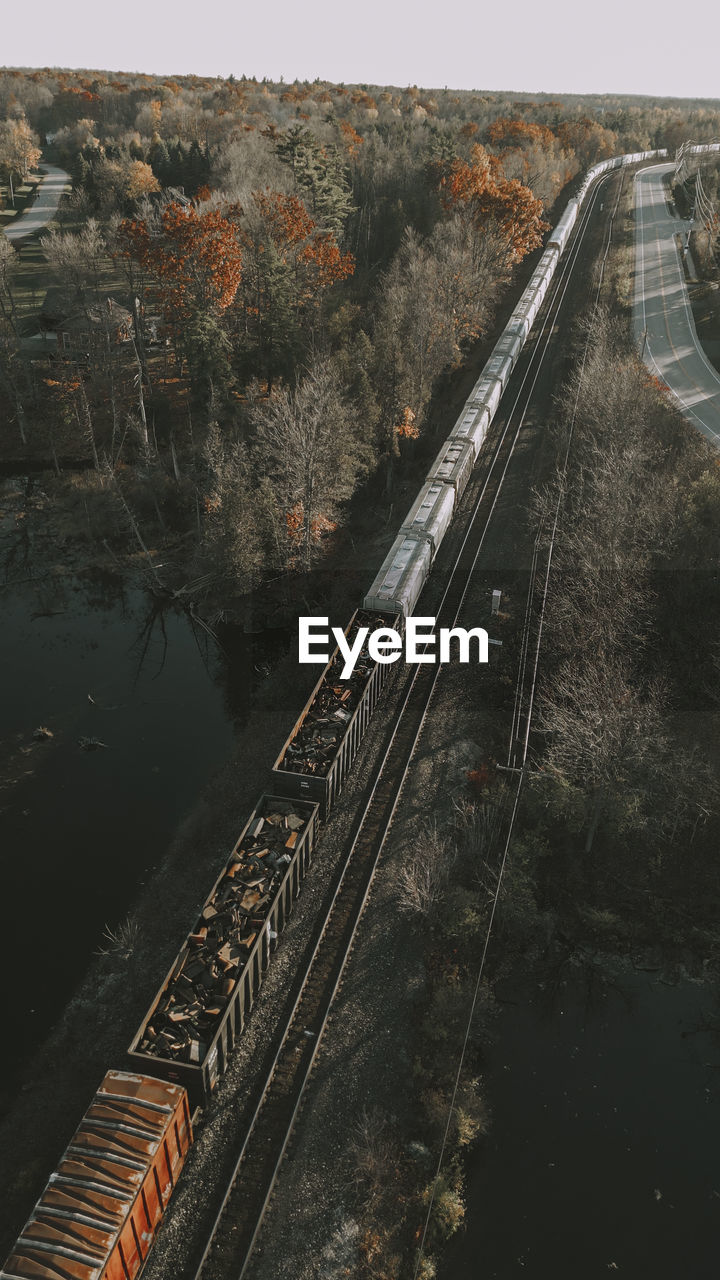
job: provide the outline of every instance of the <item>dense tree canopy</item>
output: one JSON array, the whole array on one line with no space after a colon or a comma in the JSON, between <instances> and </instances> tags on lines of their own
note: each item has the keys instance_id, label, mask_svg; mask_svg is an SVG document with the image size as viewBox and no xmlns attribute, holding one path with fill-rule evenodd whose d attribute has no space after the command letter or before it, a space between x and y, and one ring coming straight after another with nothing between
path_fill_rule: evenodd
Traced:
<instances>
[{"instance_id":1,"label":"dense tree canopy","mask_svg":"<svg viewBox=\"0 0 720 1280\"><path fill-rule=\"evenodd\" d=\"M331 527L342 523L354 486L366 471L385 496L436 446L431 437L446 414L444 394L475 342L491 334L504 290L522 287L525 256L542 243L550 208L584 167L609 154L720 135L718 104L496 94L301 82L280 85L250 77L156 76L49 70L0 72L0 173L5 201L38 162L40 145L72 174L74 192L61 206L61 225L44 236L48 297L18 284L23 269L11 255L3 265L0 366L2 408L28 448L86 457L102 473L135 466L154 521L177 524L197 541L198 567L220 556L237 584L248 583L269 567L310 566L332 546ZM25 341L31 323L62 325L67 347L62 371L30 359ZM332 465L313 464L312 494L292 473L277 441L309 458L318 440ZM328 431L312 417L313 396L326 407ZM615 472L597 472L597 483L612 491ZM599 575L596 588L612 596L611 580Z\"/></svg>"},{"instance_id":2,"label":"dense tree canopy","mask_svg":"<svg viewBox=\"0 0 720 1280\"><path fill-rule=\"evenodd\" d=\"M542 203L534 197L532 191L515 179L508 180L504 177L501 161L477 144L473 144L470 163L456 158L440 178L443 206L451 212L465 209L479 231L495 224L506 241L513 261L517 261L542 244L542 235L551 225L542 219Z\"/></svg>"}]
</instances>

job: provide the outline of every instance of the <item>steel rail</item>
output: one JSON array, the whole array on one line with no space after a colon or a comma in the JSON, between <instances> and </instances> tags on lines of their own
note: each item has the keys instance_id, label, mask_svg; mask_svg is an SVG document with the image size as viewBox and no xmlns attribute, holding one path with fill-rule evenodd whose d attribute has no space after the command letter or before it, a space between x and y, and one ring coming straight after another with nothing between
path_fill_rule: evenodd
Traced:
<instances>
[{"instance_id":1,"label":"steel rail","mask_svg":"<svg viewBox=\"0 0 720 1280\"><path fill-rule=\"evenodd\" d=\"M543 591L538 618L538 629L529 688L526 692L528 662L534 614L534 598L537 585L538 562L544 526L538 528L534 542L530 578L527 591L520 660L516 685L513 721L508 743L507 767L524 768L527 758L537 682L540 652L549 584L550 567L554 553L562 489L556 505L550 541L547 548ZM609 218L592 313L593 318L597 312L619 204L624 186L625 172L623 168L613 209ZM562 477L566 473L576 416L579 391L578 386L562 467ZM580 372L581 378L589 348L590 335L588 334L583 351ZM594 192L593 203L599 193L605 179L601 179ZM524 717L525 724L524 734L520 740L520 723ZM516 743L521 745L522 753L519 766ZM523 717L523 701L528 704Z\"/></svg>"},{"instance_id":2,"label":"steel rail","mask_svg":"<svg viewBox=\"0 0 720 1280\"><path fill-rule=\"evenodd\" d=\"M508 743L507 768L515 767L516 762L513 752L513 744L518 736L522 712L522 701L529 650L534 595L541 536L539 529L534 542L525 606L518 671L516 682L512 721ZM601 188L613 177L612 172L601 176L593 192L592 197L583 210L583 220L573 230L573 237L570 247L570 268L565 279L556 314L561 308L570 280L571 272L579 253L585 231ZM609 247L612 225L619 202L619 192L610 222L610 227L601 269L601 281ZM600 284L596 294L595 309L599 295Z\"/></svg>"},{"instance_id":3,"label":"steel rail","mask_svg":"<svg viewBox=\"0 0 720 1280\"><path fill-rule=\"evenodd\" d=\"M196 1280L217 1280L225 1273L238 1280L245 1276L302 1103L306 1089L371 889L379 860L428 711L442 666L414 666L368 799L356 825L354 837L277 1050L196 1273ZM536 339L515 400L493 452L486 477L469 517L436 613L439 625L455 625L465 601L470 581L494 513L577 258L582 235L575 235L571 252L560 257L547 311ZM530 383L515 431L508 442L513 417L529 377ZM580 223L583 235L595 201L591 201ZM485 511L489 487L495 481L489 511ZM494 474L504 452L506 456L499 476ZM482 509L484 521L481 531L475 529Z\"/></svg>"},{"instance_id":4,"label":"steel rail","mask_svg":"<svg viewBox=\"0 0 720 1280\"><path fill-rule=\"evenodd\" d=\"M417 1280L421 1266L439 1178L441 1173L455 1102L461 1079L473 1019L488 953L490 940L525 777L525 759L532 715L533 697L531 696L528 709L525 745L522 767L516 771L515 791L510 796L512 804L497 875L496 883L471 1005L466 1024L465 1033L456 1071L452 1095L415 1263L413 1280ZM512 723L508 751L508 765L519 721L533 611L532 607L542 526L534 539L530 578L526 600L518 677L516 685ZM593 311L593 316L597 309L618 206L624 183L624 170L613 210L608 221L607 238L601 264ZM533 676L532 695L535 687L549 572L560 501L559 496L555 517L552 542L549 550L545 586ZM573 244L581 245L584 226L577 233ZM597 185L591 203L592 207L605 177ZM586 358L589 342L588 334L583 355L583 367ZM569 439L563 466L567 467L570 443ZM577 399L572 421L574 427Z\"/></svg>"}]
</instances>

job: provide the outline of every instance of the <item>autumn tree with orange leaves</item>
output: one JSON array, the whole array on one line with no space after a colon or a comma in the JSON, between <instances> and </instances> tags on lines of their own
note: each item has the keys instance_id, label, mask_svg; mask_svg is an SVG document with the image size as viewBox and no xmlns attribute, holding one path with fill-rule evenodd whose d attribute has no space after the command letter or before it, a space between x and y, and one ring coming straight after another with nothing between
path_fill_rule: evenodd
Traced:
<instances>
[{"instance_id":1,"label":"autumn tree with orange leaves","mask_svg":"<svg viewBox=\"0 0 720 1280\"><path fill-rule=\"evenodd\" d=\"M553 131L545 125L503 117L498 117L488 126L487 135L490 144L497 149L511 148L536 144L549 148L553 145L555 138Z\"/></svg>"},{"instance_id":2,"label":"autumn tree with orange leaves","mask_svg":"<svg viewBox=\"0 0 720 1280\"><path fill-rule=\"evenodd\" d=\"M473 144L470 163L456 158L440 178L441 201L446 211L468 217L479 232L484 233L490 225L496 227L505 241L511 262L518 262L527 254L542 244L543 233L551 227L542 218L543 206L530 189L515 179L508 180L504 176L501 161L478 144Z\"/></svg>"},{"instance_id":3,"label":"autumn tree with orange leaves","mask_svg":"<svg viewBox=\"0 0 720 1280\"><path fill-rule=\"evenodd\" d=\"M201 211L192 204L183 205L171 200L160 210L157 219L125 219L120 225L117 238L121 249L150 271L157 281L159 298L169 327L177 328L201 310L209 310L220 316L233 302L242 277L242 254L237 223L216 209Z\"/></svg>"},{"instance_id":4,"label":"autumn tree with orange leaves","mask_svg":"<svg viewBox=\"0 0 720 1280\"><path fill-rule=\"evenodd\" d=\"M237 207L230 208L224 213L215 208L202 209L172 201L144 218L122 220L116 234L117 253L133 260L154 279L158 299L177 349L187 360L194 392L201 402L212 411L216 397L224 395L230 380L230 341L222 318L233 302L242 278L243 259Z\"/></svg>"},{"instance_id":5,"label":"autumn tree with orange leaves","mask_svg":"<svg viewBox=\"0 0 720 1280\"><path fill-rule=\"evenodd\" d=\"M322 298L331 286L352 274L355 265L351 254L342 254L333 234L320 230L298 196L266 190L253 192L252 203L245 212L242 236L245 258L244 276L239 294L241 326L249 369L256 373L263 372L270 390L277 375L289 376L317 325Z\"/></svg>"},{"instance_id":6,"label":"autumn tree with orange leaves","mask_svg":"<svg viewBox=\"0 0 720 1280\"><path fill-rule=\"evenodd\" d=\"M515 179L532 190L535 197L545 205L552 204L563 186L572 178L577 170L577 163L572 153L549 126L535 122L503 117L499 117L488 126L487 139L501 163L504 177L509 181Z\"/></svg>"},{"instance_id":7,"label":"autumn tree with orange leaves","mask_svg":"<svg viewBox=\"0 0 720 1280\"><path fill-rule=\"evenodd\" d=\"M585 117L572 121L565 121L559 124L557 131L558 138L563 146L574 153L580 167L585 168L616 154L621 149L616 132L602 126L596 121Z\"/></svg>"}]
</instances>

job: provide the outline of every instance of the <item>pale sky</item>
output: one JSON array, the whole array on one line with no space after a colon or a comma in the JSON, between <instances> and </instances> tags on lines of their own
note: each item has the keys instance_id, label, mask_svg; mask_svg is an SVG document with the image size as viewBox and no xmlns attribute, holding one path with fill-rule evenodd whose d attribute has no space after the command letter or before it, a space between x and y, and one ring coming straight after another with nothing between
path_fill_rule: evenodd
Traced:
<instances>
[{"instance_id":1,"label":"pale sky","mask_svg":"<svg viewBox=\"0 0 720 1280\"><path fill-rule=\"evenodd\" d=\"M720 97L720 5L690 6L664 0L641 4L634 0L602 0L590 10L583 1L501 0L354 0L274 0L113 0L11 0L0 26L0 62L7 66L59 66L165 74L248 75L286 81L320 78L336 82L539 92L614 93L686 97Z\"/></svg>"}]
</instances>

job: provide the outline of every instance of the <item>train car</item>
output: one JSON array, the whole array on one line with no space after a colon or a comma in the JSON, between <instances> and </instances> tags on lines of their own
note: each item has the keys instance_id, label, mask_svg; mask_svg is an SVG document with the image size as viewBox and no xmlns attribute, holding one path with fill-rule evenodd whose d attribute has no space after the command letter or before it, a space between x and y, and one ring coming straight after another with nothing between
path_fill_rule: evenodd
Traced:
<instances>
[{"instance_id":1,"label":"train car","mask_svg":"<svg viewBox=\"0 0 720 1280\"><path fill-rule=\"evenodd\" d=\"M400 533L426 538L431 544L433 561L452 518L455 502L455 492L452 487L438 480L427 481L421 490L401 526Z\"/></svg>"},{"instance_id":2,"label":"train car","mask_svg":"<svg viewBox=\"0 0 720 1280\"><path fill-rule=\"evenodd\" d=\"M518 336L521 340L521 346L524 346L537 313L543 300L545 289L541 290L536 286L528 286L522 295L510 318L506 327L506 331Z\"/></svg>"},{"instance_id":3,"label":"train car","mask_svg":"<svg viewBox=\"0 0 720 1280\"><path fill-rule=\"evenodd\" d=\"M577 219L578 207L578 201L573 199L568 204L556 227L551 231L547 245L556 247L561 255L566 247L568 239Z\"/></svg>"},{"instance_id":4,"label":"train car","mask_svg":"<svg viewBox=\"0 0 720 1280\"><path fill-rule=\"evenodd\" d=\"M252 1007L273 948L297 897L314 845L318 815L316 803L263 794L241 834L200 913L195 928L182 947L129 1048L128 1057L134 1067L185 1086L193 1106L205 1104L228 1065L230 1054Z\"/></svg>"},{"instance_id":5,"label":"train car","mask_svg":"<svg viewBox=\"0 0 720 1280\"><path fill-rule=\"evenodd\" d=\"M503 386L499 379L486 373L487 365L486 365L472 392L472 399L473 403L484 406L489 414L489 422L492 421L497 410L503 391Z\"/></svg>"},{"instance_id":6,"label":"train car","mask_svg":"<svg viewBox=\"0 0 720 1280\"><path fill-rule=\"evenodd\" d=\"M349 679L341 676L344 660L336 647L273 766L271 786L282 795L307 799L318 803L322 817L326 819L352 764L390 669L389 664L375 662L364 649ZM404 621L392 609L384 616L357 611L344 631L351 644L359 628L366 625L374 630L384 625L400 632ZM446 526L443 522L448 503L441 511L437 506L430 513L424 529L418 528L416 537L440 540Z\"/></svg>"},{"instance_id":7,"label":"train car","mask_svg":"<svg viewBox=\"0 0 720 1280\"><path fill-rule=\"evenodd\" d=\"M0 1273L3 1280L134 1280L142 1270L192 1142L192 1130L187 1093L183 1087L147 1076L120 1071L108 1071Z\"/></svg>"},{"instance_id":8,"label":"train car","mask_svg":"<svg viewBox=\"0 0 720 1280\"><path fill-rule=\"evenodd\" d=\"M432 551L427 540L413 535L399 534L387 555L375 579L363 601L363 608L374 612L397 614L407 617L412 611L428 576L432 559ZM472 448L461 445L468 453L472 458Z\"/></svg>"},{"instance_id":9,"label":"train car","mask_svg":"<svg viewBox=\"0 0 720 1280\"><path fill-rule=\"evenodd\" d=\"M511 349L517 340L513 340L512 335L506 335L504 331L490 356L483 369L483 376L497 379L502 389L506 386L513 369L514 359Z\"/></svg>"},{"instance_id":10,"label":"train car","mask_svg":"<svg viewBox=\"0 0 720 1280\"><path fill-rule=\"evenodd\" d=\"M557 246L553 245L545 250L529 282L528 289L532 291L538 296L540 305L544 298L557 266L559 252Z\"/></svg>"},{"instance_id":11,"label":"train car","mask_svg":"<svg viewBox=\"0 0 720 1280\"><path fill-rule=\"evenodd\" d=\"M491 411L481 397L476 398L473 391L449 436L449 440L458 440L470 444L475 461L486 437L492 417Z\"/></svg>"},{"instance_id":12,"label":"train car","mask_svg":"<svg viewBox=\"0 0 720 1280\"><path fill-rule=\"evenodd\" d=\"M545 248L534 274L548 284L557 266L558 256L558 251L553 245Z\"/></svg>"},{"instance_id":13,"label":"train car","mask_svg":"<svg viewBox=\"0 0 720 1280\"><path fill-rule=\"evenodd\" d=\"M473 446L468 441L451 437L445 443L437 456L427 477L427 481L439 480L453 487L458 502L467 485L474 466L475 456Z\"/></svg>"},{"instance_id":14,"label":"train car","mask_svg":"<svg viewBox=\"0 0 720 1280\"><path fill-rule=\"evenodd\" d=\"M523 337L515 333L508 324L504 329L493 350L488 365L492 366L495 360L501 361L498 374L505 387L523 347Z\"/></svg>"}]
</instances>

